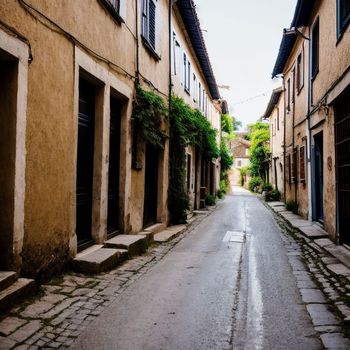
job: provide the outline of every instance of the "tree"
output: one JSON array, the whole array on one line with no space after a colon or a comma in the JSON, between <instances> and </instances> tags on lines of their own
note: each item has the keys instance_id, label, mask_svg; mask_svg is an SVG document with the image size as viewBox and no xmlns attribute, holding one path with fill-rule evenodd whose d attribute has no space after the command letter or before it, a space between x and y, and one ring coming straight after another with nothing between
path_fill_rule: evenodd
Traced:
<instances>
[{"instance_id":1,"label":"tree","mask_svg":"<svg viewBox=\"0 0 350 350\"><path fill-rule=\"evenodd\" d=\"M249 125L250 133L251 145L249 153L250 155L250 173L252 177L260 176L267 183L267 177L269 166L270 155L269 142L270 139L269 124L261 122L254 123L256 124Z\"/></svg>"}]
</instances>

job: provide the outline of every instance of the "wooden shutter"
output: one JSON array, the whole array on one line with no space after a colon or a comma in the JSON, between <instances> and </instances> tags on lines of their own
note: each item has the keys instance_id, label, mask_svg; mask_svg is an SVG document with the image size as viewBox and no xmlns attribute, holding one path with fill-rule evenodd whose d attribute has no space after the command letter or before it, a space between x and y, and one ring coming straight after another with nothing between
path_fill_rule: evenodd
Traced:
<instances>
[{"instance_id":1,"label":"wooden shutter","mask_svg":"<svg viewBox=\"0 0 350 350\"><path fill-rule=\"evenodd\" d=\"M149 0L149 42L153 49L155 49L156 27L156 7L155 3L151 0Z\"/></svg>"}]
</instances>

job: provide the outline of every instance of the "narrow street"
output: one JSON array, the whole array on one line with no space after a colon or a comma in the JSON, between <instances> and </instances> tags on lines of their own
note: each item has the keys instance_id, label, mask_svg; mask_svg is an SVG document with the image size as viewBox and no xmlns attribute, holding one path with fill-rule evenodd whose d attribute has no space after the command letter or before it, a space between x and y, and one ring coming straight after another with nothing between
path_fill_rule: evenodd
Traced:
<instances>
[{"instance_id":1,"label":"narrow street","mask_svg":"<svg viewBox=\"0 0 350 350\"><path fill-rule=\"evenodd\" d=\"M93 322L80 335L72 347L76 349L283 349L318 349L322 347L309 315L300 295L294 273L306 276L305 268L298 259L297 244L284 238L272 215L255 196L244 190L233 195L226 196L225 200L219 203L217 209L171 250L163 259L131 285Z\"/></svg>"}]
</instances>

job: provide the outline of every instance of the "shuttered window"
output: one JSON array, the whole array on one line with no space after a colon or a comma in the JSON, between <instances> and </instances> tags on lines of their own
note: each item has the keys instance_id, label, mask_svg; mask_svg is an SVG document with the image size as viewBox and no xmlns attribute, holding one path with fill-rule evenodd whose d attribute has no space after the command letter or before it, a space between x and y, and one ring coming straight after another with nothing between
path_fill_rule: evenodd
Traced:
<instances>
[{"instance_id":1,"label":"shuttered window","mask_svg":"<svg viewBox=\"0 0 350 350\"><path fill-rule=\"evenodd\" d=\"M337 27L338 37L343 34L346 28L350 22L350 0L338 0L337 13Z\"/></svg>"},{"instance_id":2,"label":"shuttered window","mask_svg":"<svg viewBox=\"0 0 350 350\"><path fill-rule=\"evenodd\" d=\"M151 47L151 48L155 50L156 48L156 3L152 0L143 0L142 7L142 35L147 42Z\"/></svg>"},{"instance_id":3,"label":"shuttered window","mask_svg":"<svg viewBox=\"0 0 350 350\"><path fill-rule=\"evenodd\" d=\"M316 76L319 70L319 19L317 19L314 25L312 30L311 55L312 64L311 71L311 76L313 80Z\"/></svg>"}]
</instances>

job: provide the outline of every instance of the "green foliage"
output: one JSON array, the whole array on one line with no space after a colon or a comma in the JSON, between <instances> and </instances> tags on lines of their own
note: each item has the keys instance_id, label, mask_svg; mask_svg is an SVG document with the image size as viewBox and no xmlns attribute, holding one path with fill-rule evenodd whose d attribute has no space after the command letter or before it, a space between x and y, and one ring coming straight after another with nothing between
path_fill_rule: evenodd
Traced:
<instances>
[{"instance_id":1,"label":"green foliage","mask_svg":"<svg viewBox=\"0 0 350 350\"><path fill-rule=\"evenodd\" d=\"M205 199L205 201L206 205L211 206L215 205L216 203L216 197L212 195L208 194L207 195Z\"/></svg>"},{"instance_id":2,"label":"green foliage","mask_svg":"<svg viewBox=\"0 0 350 350\"><path fill-rule=\"evenodd\" d=\"M292 200L290 200L286 202L286 208L288 211L292 211L295 215L296 214L298 213L298 209L299 205L296 201Z\"/></svg>"},{"instance_id":3,"label":"green foliage","mask_svg":"<svg viewBox=\"0 0 350 350\"><path fill-rule=\"evenodd\" d=\"M233 158L229 151L229 150L224 140L221 140L220 148L221 166L221 172L224 173L228 171L226 170L229 170L233 164Z\"/></svg>"},{"instance_id":4,"label":"green foliage","mask_svg":"<svg viewBox=\"0 0 350 350\"><path fill-rule=\"evenodd\" d=\"M224 131L229 134L232 134L234 130L233 123L233 118L227 114L222 114L221 119L221 127L222 131Z\"/></svg>"},{"instance_id":5,"label":"green foliage","mask_svg":"<svg viewBox=\"0 0 350 350\"><path fill-rule=\"evenodd\" d=\"M220 180L219 189L217 192L217 197L221 199L222 198L223 198L226 193L227 193L229 185L228 180L227 178Z\"/></svg>"},{"instance_id":6,"label":"green foliage","mask_svg":"<svg viewBox=\"0 0 350 350\"><path fill-rule=\"evenodd\" d=\"M269 126L267 123L257 122L258 123L249 126L251 131L250 136L251 140L250 155L250 172L253 177L259 176L266 180L269 164L270 154L269 143L270 137Z\"/></svg>"},{"instance_id":7,"label":"green foliage","mask_svg":"<svg viewBox=\"0 0 350 350\"><path fill-rule=\"evenodd\" d=\"M281 197L281 193L277 190L273 190L266 192L265 199L267 201L279 201Z\"/></svg>"},{"instance_id":8,"label":"green foliage","mask_svg":"<svg viewBox=\"0 0 350 350\"><path fill-rule=\"evenodd\" d=\"M261 177L252 177L249 182L248 187L251 192L257 192L259 188L263 185L263 181Z\"/></svg>"},{"instance_id":9,"label":"green foliage","mask_svg":"<svg viewBox=\"0 0 350 350\"><path fill-rule=\"evenodd\" d=\"M168 115L168 110L165 105L164 100L159 96L152 92L143 90L140 86L136 86L136 95L133 104L133 109L132 116L134 131L141 135L143 140L150 143L156 147L163 149L164 147L164 138L167 136L165 132L162 128Z\"/></svg>"},{"instance_id":10,"label":"green foliage","mask_svg":"<svg viewBox=\"0 0 350 350\"><path fill-rule=\"evenodd\" d=\"M249 167L247 166L243 167L242 167L239 169L240 173L240 182L241 186L244 186L245 181L245 177L248 173L249 171Z\"/></svg>"},{"instance_id":11,"label":"green foliage","mask_svg":"<svg viewBox=\"0 0 350 350\"><path fill-rule=\"evenodd\" d=\"M185 147L189 145L194 145L199 152L201 152L203 157L211 158L217 158L220 153L216 141L216 130L212 128L210 123L199 110L192 109L180 98L173 95L171 98L171 105L169 118L170 124L170 174L169 197L169 209L172 217L171 218L172 223L183 223L186 219L186 212L189 208L189 199L186 187L186 160Z\"/></svg>"},{"instance_id":12,"label":"green foliage","mask_svg":"<svg viewBox=\"0 0 350 350\"><path fill-rule=\"evenodd\" d=\"M273 186L269 183L265 183L263 186L263 191L271 191L273 190Z\"/></svg>"}]
</instances>

